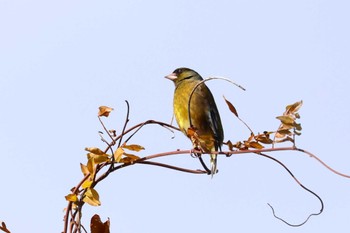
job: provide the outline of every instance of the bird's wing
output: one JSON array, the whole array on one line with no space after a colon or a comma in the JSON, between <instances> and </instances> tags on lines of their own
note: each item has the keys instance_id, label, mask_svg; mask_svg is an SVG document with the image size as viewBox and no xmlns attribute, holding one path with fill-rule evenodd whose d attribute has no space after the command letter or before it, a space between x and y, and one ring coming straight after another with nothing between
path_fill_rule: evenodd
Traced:
<instances>
[{"instance_id":1,"label":"bird's wing","mask_svg":"<svg viewBox=\"0 0 350 233\"><path fill-rule=\"evenodd\" d=\"M200 85L198 88L198 94L202 95L201 97L203 102L205 102L204 106L208 106L208 110L207 114L209 126L213 134L215 142L215 148L216 150L221 149L221 144L223 140L223 131L221 121L217 107L213 96L209 89L206 85ZM204 96L203 93L207 93Z\"/></svg>"}]
</instances>

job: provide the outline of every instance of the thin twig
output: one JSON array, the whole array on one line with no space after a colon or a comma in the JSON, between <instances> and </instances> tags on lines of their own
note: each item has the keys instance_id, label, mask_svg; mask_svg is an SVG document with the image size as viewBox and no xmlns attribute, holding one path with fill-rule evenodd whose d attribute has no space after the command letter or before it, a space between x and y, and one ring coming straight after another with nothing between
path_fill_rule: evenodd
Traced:
<instances>
[{"instance_id":1,"label":"thin twig","mask_svg":"<svg viewBox=\"0 0 350 233\"><path fill-rule=\"evenodd\" d=\"M268 204L272 210L274 217L278 219L288 225L294 227L298 227L303 225L309 220L311 216L315 216L319 215L323 212L324 206L322 199L314 192L304 186L294 175L287 167L286 165L285 165L280 161L270 156L263 153L255 153L257 154L264 157L272 160L282 166L290 175L303 189L309 192L319 199L321 206L320 211L317 213L313 213L309 215L306 219L306 220L299 224L293 224L289 223L285 220L277 216L276 215L273 207L268 203Z\"/></svg>"},{"instance_id":2,"label":"thin twig","mask_svg":"<svg viewBox=\"0 0 350 233\"><path fill-rule=\"evenodd\" d=\"M113 139L112 135L111 135L106 127L101 119L101 118L99 115L98 118L103 128L110 138L112 141ZM105 140L104 137L103 140Z\"/></svg>"},{"instance_id":3,"label":"thin twig","mask_svg":"<svg viewBox=\"0 0 350 233\"><path fill-rule=\"evenodd\" d=\"M121 145L122 139L125 134L125 130L127 125L129 121L129 116L130 108L129 104L127 100L125 100L125 101L127 105L127 112L125 122L123 127L122 132L120 136L120 138L118 144L118 149Z\"/></svg>"},{"instance_id":4,"label":"thin twig","mask_svg":"<svg viewBox=\"0 0 350 233\"><path fill-rule=\"evenodd\" d=\"M245 88L237 84L231 80L226 78L220 77L209 77L209 78L201 80L200 82L195 85L190 94L188 102L188 115L190 126L191 127L193 127L191 117L191 110L190 108L191 104L191 100L193 95L195 91L198 87L200 85L205 82L212 80L218 79L222 80L227 81L235 85L241 89L245 91Z\"/></svg>"},{"instance_id":5,"label":"thin twig","mask_svg":"<svg viewBox=\"0 0 350 233\"><path fill-rule=\"evenodd\" d=\"M202 170L198 170L188 169L183 168L170 165L162 163L150 161L138 161L134 163L151 165L163 167L171 169L188 173L197 174L207 174L207 172Z\"/></svg>"},{"instance_id":6,"label":"thin twig","mask_svg":"<svg viewBox=\"0 0 350 233\"><path fill-rule=\"evenodd\" d=\"M211 174L212 171L207 167L202 158L201 154L198 154L197 156L201 164L205 170L208 175L212 175Z\"/></svg>"},{"instance_id":7,"label":"thin twig","mask_svg":"<svg viewBox=\"0 0 350 233\"><path fill-rule=\"evenodd\" d=\"M295 148L295 150L308 154L310 157L315 159L319 162L329 170L338 175L342 176L346 178L350 178L350 175L347 175L343 173L337 171L332 168L324 162L319 158L313 154L305 150L297 148Z\"/></svg>"}]
</instances>

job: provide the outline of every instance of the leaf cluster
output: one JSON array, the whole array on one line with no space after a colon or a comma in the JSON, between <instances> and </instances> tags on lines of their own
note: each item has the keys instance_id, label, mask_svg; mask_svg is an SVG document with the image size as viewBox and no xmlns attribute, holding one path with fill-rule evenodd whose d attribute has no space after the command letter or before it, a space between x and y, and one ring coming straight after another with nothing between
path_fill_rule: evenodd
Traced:
<instances>
[{"instance_id":1,"label":"leaf cluster","mask_svg":"<svg viewBox=\"0 0 350 233\"><path fill-rule=\"evenodd\" d=\"M242 122L247 126L251 133L247 140L239 141L233 144L230 140L225 143L231 151L236 150L261 149L265 148L262 144L272 144L273 147L275 143L280 143L288 141L292 142L295 146L295 136L300 136L302 128L300 123L297 123L296 120L300 118L299 110L301 107L303 102L301 101L296 102L293 104L286 106L286 109L283 115L275 117L280 121L280 125L276 131L265 131L262 133L255 134L245 122L240 118L236 109L232 103L225 98L224 98L231 112Z\"/></svg>"}]
</instances>

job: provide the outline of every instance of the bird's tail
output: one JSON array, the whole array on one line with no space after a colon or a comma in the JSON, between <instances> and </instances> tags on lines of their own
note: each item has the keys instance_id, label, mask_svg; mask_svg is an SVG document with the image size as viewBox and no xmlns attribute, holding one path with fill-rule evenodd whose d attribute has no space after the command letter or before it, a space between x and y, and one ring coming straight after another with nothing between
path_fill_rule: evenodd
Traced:
<instances>
[{"instance_id":1,"label":"bird's tail","mask_svg":"<svg viewBox=\"0 0 350 233\"><path fill-rule=\"evenodd\" d=\"M218 173L217 172L217 154L213 154L209 155L211 156L211 178L213 178L214 174Z\"/></svg>"}]
</instances>

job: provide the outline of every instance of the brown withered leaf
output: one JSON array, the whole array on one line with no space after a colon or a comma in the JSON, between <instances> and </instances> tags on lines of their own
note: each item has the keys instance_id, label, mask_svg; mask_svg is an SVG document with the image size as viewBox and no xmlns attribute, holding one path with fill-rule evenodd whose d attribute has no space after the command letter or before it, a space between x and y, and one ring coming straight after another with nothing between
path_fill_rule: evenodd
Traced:
<instances>
[{"instance_id":1,"label":"brown withered leaf","mask_svg":"<svg viewBox=\"0 0 350 233\"><path fill-rule=\"evenodd\" d=\"M101 204L99 200L99 195L95 189L91 188L87 188L87 191L85 193L85 197L84 195L83 201L88 204L94 206L100 206Z\"/></svg>"},{"instance_id":2,"label":"brown withered leaf","mask_svg":"<svg viewBox=\"0 0 350 233\"><path fill-rule=\"evenodd\" d=\"M110 221L109 219L105 222L103 224L99 215L95 214L91 219L90 226L91 233L110 233Z\"/></svg>"},{"instance_id":3,"label":"brown withered leaf","mask_svg":"<svg viewBox=\"0 0 350 233\"><path fill-rule=\"evenodd\" d=\"M298 136L302 135L300 134L302 133L298 131L294 131L294 133Z\"/></svg>"},{"instance_id":4,"label":"brown withered leaf","mask_svg":"<svg viewBox=\"0 0 350 233\"><path fill-rule=\"evenodd\" d=\"M81 186L84 190L85 189L91 187L92 182L93 184L92 180L88 179L86 180L85 180Z\"/></svg>"},{"instance_id":5,"label":"brown withered leaf","mask_svg":"<svg viewBox=\"0 0 350 233\"><path fill-rule=\"evenodd\" d=\"M95 172L95 167L94 158L89 158L86 166L90 174L94 174Z\"/></svg>"},{"instance_id":6,"label":"brown withered leaf","mask_svg":"<svg viewBox=\"0 0 350 233\"><path fill-rule=\"evenodd\" d=\"M255 138L255 136L252 132L250 135L250 136L247 141L250 142Z\"/></svg>"},{"instance_id":7,"label":"brown withered leaf","mask_svg":"<svg viewBox=\"0 0 350 233\"><path fill-rule=\"evenodd\" d=\"M239 117L238 114L237 110L236 109L232 103L225 98L225 96L223 96L223 97L231 112L237 117Z\"/></svg>"},{"instance_id":8,"label":"brown withered leaf","mask_svg":"<svg viewBox=\"0 0 350 233\"><path fill-rule=\"evenodd\" d=\"M244 149L244 150L249 148L250 146L250 141L243 141L243 143L240 149Z\"/></svg>"},{"instance_id":9,"label":"brown withered leaf","mask_svg":"<svg viewBox=\"0 0 350 233\"><path fill-rule=\"evenodd\" d=\"M122 163L126 164L130 164L134 162L135 160L129 157L124 157L122 158L121 158L119 162Z\"/></svg>"},{"instance_id":10,"label":"brown withered leaf","mask_svg":"<svg viewBox=\"0 0 350 233\"><path fill-rule=\"evenodd\" d=\"M291 135L292 134L290 130L288 129L280 129L276 132L282 135Z\"/></svg>"},{"instance_id":11,"label":"brown withered leaf","mask_svg":"<svg viewBox=\"0 0 350 233\"><path fill-rule=\"evenodd\" d=\"M250 143L249 141L249 147L252 148L258 149L262 149L265 147L263 146L259 143L255 141L251 141Z\"/></svg>"},{"instance_id":12,"label":"brown withered leaf","mask_svg":"<svg viewBox=\"0 0 350 233\"><path fill-rule=\"evenodd\" d=\"M101 116L108 117L111 112L112 110L113 112L113 108L112 108L105 106L100 106L99 109L98 116L101 117Z\"/></svg>"},{"instance_id":13,"label":"brown withered leaf","mask_svg":"<svg viewBox=\"0 0 350 233\"><path fill-rule=\"evenodd\" d=\"M108 154L104 153L103 151L98 148L94 147L88 147L90 148L85 148L85 150L91 152L87 154L87 158L90 160L91 159L93 159L94 164L99 164L105 162L106 162L110 159Z\"/></svg>"},{"instance_id":14,"label":"brown withered leaf","mask_svg":"<svg viewBox=\"0 0 350 233\"><path fill-rule=\"evenodd\" d=\"M282 124L290 126L294 126L295 120L293 119L294 118L288 115L284 115L282 116L275 117L280 120Z\"/></svg>"},{"instance_id":15,"label":"brown withered leaf","mask_svg":"<svg viewBox=\"0 0 350 233\"><path fill-rule=\"evenodd\" d=\"M127 157L121 158L119 162L122 163L132 163L137 160L141 158L137 156L132 154L127 153L123 153L125 154L123 155Z\"/></svg>"},{"instance_id":16,"label":"brown withered leaf","mask_svg":"<svg viewBox=\"0 0 350 233\"><path fill-rule=\"evenodd\" d=\"M266 144L270 144L274 141L272 140L267 136L269 135L264 134L260 134L256 136L255 135L255 140L262 143Z\"/></svg>"},{"instance_id":17,"label":"brown withered leaf","mask_svg":"<svg viewBox=\"0 0 350 233\"><path fill-rule=\"evenodd\" d=\"M103 163L109 161L109 156L106 154L101 155L91 154L93 155L94 163L97 164Z\"/></svg>"},{"instance_id":18,"label":"brown withered leaf","mask_svg":"<svg viewBox=\"0 0 350 233\"><path fill-rule=\"evenodd\" d=\"M129 150L138 152L139 151L146 149L142 146L135 144L131 144L129 145L123 145L122 147Z\"/></svg>"},{"instance_id":19,"label":"brown withered leaf","mask_svg":"<svg viewBox=\"0 0 350 233\"><path fill-rule=\"evenodd\" d=\"M301 124L299 123L295 123L294 126L296 130L301 131L302 129Z\"/></svg>"},{"instance_id":20,"label":"brown withered leaf","mask_svg":"<svg viewBox=\"0 0 350 233\"><path fill-rule=\"evenodd\" d=\"M132 154L126 153L124 153L125 156L132 159L133 160L137 160L141 158L137 156Z\"/></svg>"},{"instance_id":21,"label":"brown withered leaf","mask_svg":"<svg viewBox=\"0 0 350 233\"><path fill-rule=\"evenodd\" d=\"M5 222L1 222L0 230L4 231L6 233L11 233L10 230L8 230L6 225Z\"/></svg>"},{"instance_id":22,"label":"brown withered leaf","mask_svg":"<svg viewBox=\"0 0 350 233\"><path fill-rule=\"evenodd\" d=\"M124 149L120 147L114 152L114 158L115 162L119 163L121 159L123 154L124 154Z\"/></svg>"},{"instance_id":23,"label":"brown withered leaf","mask_svg":"<svg viewBox=\"0 0 350 233\"><path fill-rule=\"evenodd\" d=\"M74 202L78 201L78 198L76 194L69 194L65 196L65 198L67 201Z\"/></svg>"},{"instance_id":24,"label":"brown withered leaf","mask_svg":"<svg viewBox=\"0 0 350 233\"><path fill-rule=\"evenodd\" d=\"M116 137L116 130L112 129L107 131L112 135L112 137Z\"/></svg>"},{"instance_id":25,"label":"brown withered leaf","mask_svg":"<svg viewBox=\"0 0 350 233\"><path fill-rule=\"evenodd\" d=\"M274 142L279 143L286 142L287 141L294 142L293 138L292 138L288 136L280 140L277 140Z\"/></svg>"},{"instance_id":26,"label":"brown withered leaf","mask_svg":"<svg viewBox=\"0 0 350 233\"><path fill-rule=\"evenodd\" d=\"M235 142L237 143L232 146L240 150L245 149L247 149L241 141L237 141L239 142Z\"/></svg>"},{"instance_id":27,"label":"brown withered leaf","mask_svg":"<svg viewBox=\"0 0 350 233\"><path fill-rule=\"evenodd\" d=\"M88 175L90 173L89 170L86 165L85 165L81 163L80 164L81 170L84 176Z\"/></svg>"},{"instance_id":28,"label":"brown withered leaf","mask_svg":"<svg viewBox=\"0 0 350 233\"><path fill-rule=\"evenodd\" d=\"M102 150L96 147L86 147L85 150L89 152L97 155L101 155L105 154Z\"/></svg>"},{"instance_id":29,"label":"brown withered leaf","mask_svg":"<svg viewBox=\"0 0 350 233\"><path fill-rule=\"evenodd\" d=\"M303 103L302 99L301 101L299 101L293 104L286 106L286 110L284 114L285 115L296 114L301 107Z\"/></svg>"},{"instance_id":30,"label":"brown withered leaf","mask_svg":"<svg viewBox=\"0 0 350 233\"><path fill-rule=\"evenodd\" d=\"M229 139L225 144L227 145L230 151L233 151L234 149L233 150L234 146L233 144Z\"/></svg>"}]
</instances>

